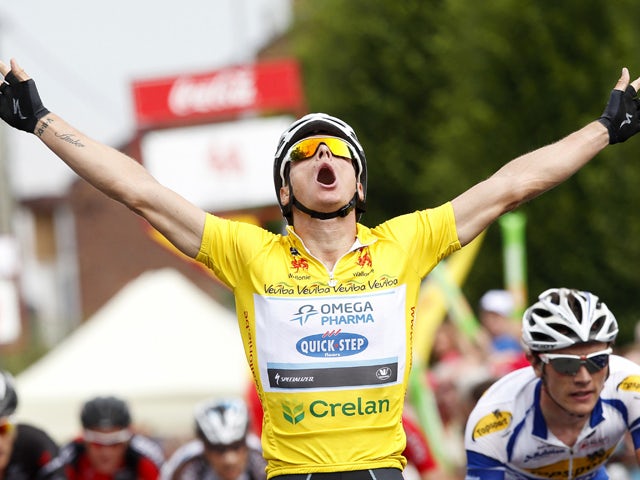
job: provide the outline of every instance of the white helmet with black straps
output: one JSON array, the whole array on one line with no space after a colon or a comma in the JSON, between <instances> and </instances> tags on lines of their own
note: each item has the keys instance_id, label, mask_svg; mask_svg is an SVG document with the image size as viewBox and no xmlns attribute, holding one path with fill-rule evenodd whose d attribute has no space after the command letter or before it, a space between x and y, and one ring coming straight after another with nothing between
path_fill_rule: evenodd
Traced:
<instances>
[{"instance_id":1,"label":"white helmet with black straps","mask_svg":"<svg viewBox=\"0 0 640 480\"><path fill-rule=\"evenodd\" d=\"M324 113L311 113L293 122L285 132L280 137L274 158L273 175L276 196L284 217L292 224L292 205L295 204L318 218L333 218L337 216L344 216L355 207L357 214L361 214L365 211L367 183L367 165L364 151L353 129L345 122L337 118ZM300 205L292 194L289 202L284 206L280 200L280 188L288 183L289 161L287 155L292 147L301 140L316 135L326 135L340 138L346 141L350 146L357 180L363 185L364 198L360 199L356 193L350 203L335 212L325 213L311 211Z\"/></svg>"},{"instance_id":2,"label":"white helmet with black straps","mask_svg":"<svg viewBox=\"0 0 640 480\"><path fill-rule=\"evenodd\" d=\"M201 404L197 407L195 412L196 434L202 441L209 445L219 446L229 445L244 440L248 432L250 419L248 409L245 402L239 398L230 398L228 399L217 399L208 401Z\"/></svg>"},{"instance_id":3,"label":"white helmet with black straps","mask_svg":"<svg viewBox=\"0 0 640 480\"><path fill-rule=\"evenodd\" d=\"M600 342L610 344L614 342L618 333L618 326L615 317L605 304L595 295L589 292L565 288L553 288L545 291L538 296L538 301L529 307L523 315L522 336L523 343L533 352L551 351L570 347L576 344L591 342Z\"/></svg>"}]
</instances>

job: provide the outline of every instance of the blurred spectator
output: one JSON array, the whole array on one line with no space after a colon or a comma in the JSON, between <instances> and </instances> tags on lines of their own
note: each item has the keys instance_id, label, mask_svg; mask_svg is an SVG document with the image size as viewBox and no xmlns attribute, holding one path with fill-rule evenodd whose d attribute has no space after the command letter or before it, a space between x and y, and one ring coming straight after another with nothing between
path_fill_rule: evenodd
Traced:
<instances>
[{"instance_id":1,"label":"blurred spectator","mask_svg":"<svg viewBox=\"0 0 640 480\"><path fill-rule=\"evenodd\" d=\"M486 352L482 343L463 335L450 318L446 317L438 327L435 333L431 350L428 366L431 373L439 378L461 378L478 370L486 370Z\"/></svg>"},{"instance_id":2,"label":"blurred spectator","mask_svg":"<svg viewBox=\"0 0 640 480\"><path fill-rule=\"evenodd\" d=\"M434 394L443 429L441 438L428 440L438 442L442 450L447 453L449 461L457 478L463 478L466 461L464 450L464 428L468 414L473 407L472 390L476 385L490 377L491 372L488 366L487 352L484 343L478 338L469 338L461 332L448 316L436 330L428 366L428 382Z\"/></svg>"},{"instance_id":3,"label":"blurred spectator","mask_svg":"<svg viewBox=\"0 0 640 480\"><path fill-rule=\"evenodd\" d=\"M491 336L491 345L494 351L503 352L518 352L522 351L519 338L520 336L520 324L513 319L515 305L512 294L506 290L493 289L488 291L481 297L479 307L479 318L481 323Z\"/></svg>"},{"instance_id":4,"label":"blurred spectator","mask_svg":"<svg viewBox=\"0 0 640 480\"><path fill-rule=\"evenodd\" d=\"M12 417L16 410L18 403L18 399L12 376L7 372L0 371L0 478L14 480L43 479L43 466L49 462L58 452L58 446L47 433L40 429L27 424L15 424Z\"/></svg>"},{"instance_id":5,"label":"blurred spectator","mask_svg":"<svg viewBox=\"0 0 640 480\"><path fill-rule=\"evenodd\" d=\"M493 375L499 377L509 372L530 365L520 342L521 330L521 323L514 318L515 303L512 294L506 290L494 289L486 292L481 298L479 304L479 321L489 335L488 353Z\"/></svg>"},{"instance_id":6,"label":"blurred spectator","mask_svg":"<svg viewBox=\"0 0 640 480\"><path fill-rule=\"evenodd\" d=\"M118 479L157 480L164 458L161 447L151 439L138 434L134 434L131 428L131 417L128 405L121 399L111 396L103 396L90 399L83 405L80 417L83 430L82 436L62 447L58 455L47 467L50 479L57 478L62 474L70 480L114 480Z\"/></svg>"},{"instance_id":7,"label":"blurred spectator","mask_svg":"<svg viewBox=\"0 0 640 480\"><path fill-rule=\"evenodd\" d=\"M458 477L449 473L446 469L437 462L425 433L418 422L410 412L409 406L405 404L405 409L402 416L402 422L406 437L406 447L403 453L408 462L407 467L403 473L403 477L408 480L411 478L410 471L415 469L415 471L420 480L453 480Z\"/></svg>"},{"instance_id":8,"label":"blurred spectator","mask_svg":"<svg viewBox=\"0 0 640 480\"><path fill-rule=\"evenodd\" d=\"M177 449L162 468L161 476L162 480L266 480L266 462L262 455L259 438L250 431L251 418L245 400L238 398L207 401L197 407L195 413L195 432L197 438Z\"/></svg>"}]
</instances>

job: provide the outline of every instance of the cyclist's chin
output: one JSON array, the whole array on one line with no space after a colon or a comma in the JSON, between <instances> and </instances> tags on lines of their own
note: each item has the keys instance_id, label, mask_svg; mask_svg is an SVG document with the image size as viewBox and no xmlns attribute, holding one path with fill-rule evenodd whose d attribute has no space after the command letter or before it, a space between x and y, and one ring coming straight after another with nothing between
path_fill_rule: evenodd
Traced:
<instances>
[{"instance_id":1,"label":"cyclist's chin","mask_svg":"<svg viewBox=\"0 0 640 480\"><path fill-rule=\"evenodd\" d=\"M565 408L569 412L574 415L579 416L586 416L590 415L594 408L597 400L597 397L592 396L588 399L582 398L578 400L570 398Z\"/></svg>"}]
</instances>

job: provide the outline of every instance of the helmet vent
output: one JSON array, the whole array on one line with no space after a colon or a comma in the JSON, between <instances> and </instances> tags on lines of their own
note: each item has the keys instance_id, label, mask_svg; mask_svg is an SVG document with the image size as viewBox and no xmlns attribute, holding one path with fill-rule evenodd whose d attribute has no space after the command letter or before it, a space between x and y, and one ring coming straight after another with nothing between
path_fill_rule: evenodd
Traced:
<instances>
[{"instance_id":1,"label":"helmet vent","mask_svg":"<svg viewBox=\"0 0 640 480\"><path fill-rule=\"evenodd\" d=\"M555 292L551 292L548 296L548 300L553 304L558 305L560 304L560 297L558 292L557 291L553 291Z\"/></svg>"},{"instance_id":2,"label":"helmet vent","mask_svg":"<svg viewBox=\"0 0 640 480\"><path fill-rule=\"evenodd\" d=\"M537 308L532 311L532 314L543 318L547 318L553 316L553 313L546 309ZM530 323L535 323L535 322L532 317L531 319L530 317Z\"/></svg>"},{"instance_id":3,"label":"helmet vent","mask_svg":"<svg viewBox=\"0 0 640 480\"><path fill-rule=\"evenodd\" d=\"M543 333L537 332L531 332L531 337L534 341L539 342L552 342L554 339L550 336Z\"/></svg>"},{"instance_id":4,"label":"helmet vent","mask_svg":"<svg viewBox=\"0 0 640 480\"><path fill-rule=\"evenodd\" d=\"M580 302L575 295L568 295L567 300L570 310L572 311L579 323L582 323L582 319L583 315L582 306Z\"/></svg>"},{"instance_id":5,"label":"helmet vent","mask_svg":"<svg viewBox=\"0 0 640 480\"><path fill-rule=\"evenodd\" d=\"M603 328L606 318L605 316L601 316L596 320L594 321L590 329L591 334L592 333L596 333L596 334Z\"/></svg>"},{"instance_id":6,"label":"helmet vent","mask_svg":"<svg viewBox=\"0 0 640 480\"><path fill-rule=\"evenodd\" d=\"M565 336L575 336L575 332L572 329L565 325L556 323L547 323L548 327L558 333Z\"/></svg>"}]
</instances>

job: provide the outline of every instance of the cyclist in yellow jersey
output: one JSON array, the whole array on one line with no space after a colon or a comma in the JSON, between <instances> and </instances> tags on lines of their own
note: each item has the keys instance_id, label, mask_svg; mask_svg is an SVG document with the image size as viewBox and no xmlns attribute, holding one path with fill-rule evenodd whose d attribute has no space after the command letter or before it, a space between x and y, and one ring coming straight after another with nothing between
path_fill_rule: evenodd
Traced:
<instances>
[{"instance_id":1,"label":"cyclist in yellow jersey","mask_svg":"<svg viewBox=\"0 0 640 480\"><path fill-rule=\"evenodd\" d=\"M420 282L441 259L468 243L504 213L566 180L609 144L624 141L640 130L637 94L640 78L630 82L628 69L624 68L602 116L561 140L512 160L491 176L442 206L399 216L371 229L357 222L366 202L367 166L364 151L350 125L326 114L310 114L293 123L280 139L273 164L276 195L288 224L287 235L274 234L258 227L213 216L157 182L138 162L89 138L43 106L33 81L13 59L9 65L0 62L0 72L5 80L0 88L0 117L14 127L32 133L82 177L109 196L141 215L185 254L207 265L235 294L238 320L246 354L264 409L262 442L269 477L322 480L400 480L405 461L401 454L406 444L401 419L411 361L412 328Z\"/></svg>"}]
</instances>

